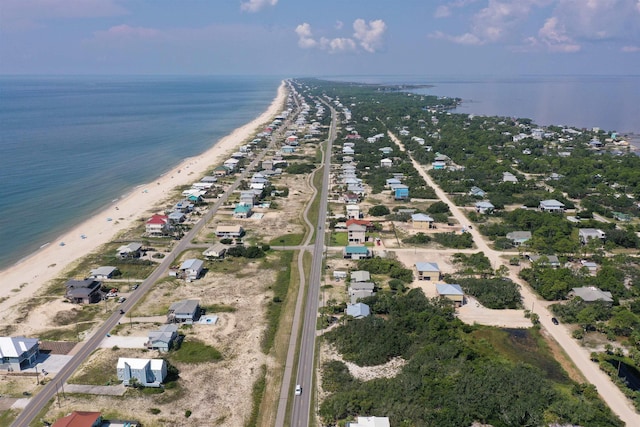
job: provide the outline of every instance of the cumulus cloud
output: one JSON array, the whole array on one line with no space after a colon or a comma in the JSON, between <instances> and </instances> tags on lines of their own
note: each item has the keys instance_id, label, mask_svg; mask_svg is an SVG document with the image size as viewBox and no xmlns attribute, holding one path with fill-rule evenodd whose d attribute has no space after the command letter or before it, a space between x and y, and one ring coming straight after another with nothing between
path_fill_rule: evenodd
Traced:
<instances>
[{"instance_id":1,"label":"cumulus cloud","mask_svg":"<svg viewBox=\"0 0 640 427\"><path fill-rule=\"evenodd\" d=\"M241 3L241 10L243 11L252 13L257 12L268 6L275 6L279 0L249 0Z\"/></svg>"},{"instance_id":2,"label":"cumulus cloud","mask_svg":"<svg viewBox=\"0 0 640 427\"><path fill-rule=\"evenodd\" d=\"M306 23L301 24L296 27L295 31L298 36L298 46L305 49L316 48L332 53L336 53L363 50L370 53L374 53L378 51L382 48L384 35L386 31L386 25L383 20L378 19L367 22L362 19L356 19L353 24L353 28L354 32L352 37L336 37L332 38L322 37L316 39L313 34L310 24ZM338 21L340 29L342 26L342 22Z\"/></svg>"},{"instance_id":3,"label":"cumulus cloud","mask_svg":"<svg viewBox=\"0 0 640 427\"><path fill-rule=\"evenodd\" d=\"M455 36L446 34L440 31L436 31L430 34L429 33L429 38L445 40L450 41L457 44L466 45L473 45L478 46L486 43L475 35L470 33L463 33L465 34Z\"/></svg>"},{"instance_id":4,"label":"cumulus cloud","mask_svg":"<svg viewBox=\"0 0 640 427\"><path fill-rule=\"evenodd\" d=\"M561 25L556 17L552 17L548 19L538 33L540 41L546 45L552 52L564 52L568 53L580 51L581 47L572 38L567 35L565 28Z\"/></svg>"},{"instance_id":5,"label":"cumulus cloud","mask_svg":"<svg viewBox=\"0 0 640 427\"><path fill-rule=\"evenodd\" d=\"M451 16L453 13L453 9L462 8L470 4L477 2L479 0L456 0L443 5L438 6L434 14L434 18L445 18Z\"/></svg>"}]
</instances>

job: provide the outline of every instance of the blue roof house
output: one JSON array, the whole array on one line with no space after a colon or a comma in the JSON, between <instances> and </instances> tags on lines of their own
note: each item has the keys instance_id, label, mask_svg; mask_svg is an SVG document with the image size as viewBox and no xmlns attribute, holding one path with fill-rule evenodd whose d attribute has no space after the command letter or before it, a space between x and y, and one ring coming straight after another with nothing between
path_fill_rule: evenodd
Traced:
<instances>
[{"instance_id":1,"label":"blue roof house","mask_svg":"<svg viewBox=\"0 0 640 427\"><path fill-rule=\"evenodd\" d=\"M364 246L346 246L343 251L343 257L350 259L360 259L371 258L372 252L368 247Z\"/></svg>"},{"instance_id":2,"label":"blue roof house","mask_svg":"<svg viewBox=\"0 0 640 427\"><path fill-rule=\"evenodd\" d=\"M395 187L394 194L394 199L397 200L404 200L409 199L409 189L407 186L403 185L398 185Z\"/></svg>"}]
</instances>

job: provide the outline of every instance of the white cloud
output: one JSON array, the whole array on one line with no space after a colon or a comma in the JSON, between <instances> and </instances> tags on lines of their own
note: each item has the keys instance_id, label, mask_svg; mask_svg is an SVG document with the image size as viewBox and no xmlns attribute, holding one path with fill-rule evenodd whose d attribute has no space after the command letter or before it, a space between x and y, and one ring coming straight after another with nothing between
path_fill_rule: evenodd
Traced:
<instances>
[{"instance_id":1,"label":"white cloud","mask_svg":"<svg viewBox=\"0 0 640 427\"><path fill-rule=\"evenodd\" d=\"M572 38L567 35L565 30L556 17L550 17L545 23L538 33L540 41L549 48L552 52L563 52L568 53L580 51L581 46L575 42Z\"/></svg>"},{"instance_id":2,"label":"white cloud","mask_svg":"<svg viewBox=\"0 0 640 427\"><path fill-rule=\"evenodd\" d=\"M351 52L356 51L360 48L369 53L374 53L382 47L384 34L386 30L386 24L381 20L374 20L367 23L362 19L356 19L353 24L354 32L352 37L335 37L331 38L325 37L315 38L310 25L306 22L297 26L295 31L298 36L298 46L304 49L315 48L327 51L329 53ZM342 28L342 23L338 20L338 27Z\"/></svg>"},{"instance_id":3,"label":"white cloud","mask_svg":"<svg viewBox=\"0 0 640 427\"><path fill-rule=\"evenodd\" d=\"M151 39L158 38L162 33L158 30L150 28L140 27L134 27L124 24L120 25L114 26L105 31L98 31L94 33L95 40L112 40L135 39Z\"/></svg>"},{"instance_id":4,"label":"white cloud","mask_svg":"<svg viewBox=\"0 0 640 427\"><path fill-rule=\"evenodd\" d=\"M623 46L621 49L622 52L627 53L633 53L640 52L640 46Z\"/></svg>"},{"instance_id":5,"label":"white cloud","mask_svg":"<svg viewBox=\"0 0 640 427\"><path fill-rule=\"evenodd\" d=\"M310 24L306 23L301 24L296 27L295 31L298 35L299 39L298 42L298 46L304 49L311 48L315 47L318 43L317 41L313 39L311 28Z\"/></svg>"},{"instance_id":6,"label":"white cloud","mask_svg":"<svg viewBox=\"0 0 640 427\"><path fill-rule=\"evenodd\" d=\"M446 34L440 31L437 31L430 34L429 33L429 37L435 39L440 39L450 41L457 44L466 45L473 45L477 46L485 44L485 42L479 39L476 35L469 33L465 33L461 35L455 36Z\"/></svg>"},{"instance_id":7,"label":"white cloud","mask_svg":"<svg viewBox=\"0 0 640 427\"><path fill-rule=\"evenodd\" d=\"M363 19L358 19L353 23L354 32L354 38L360 41L360 45L368 52L373 53L380 49L383 41L383 37L386 30L386 24L380 19L371 21L367 24Z\"/></svg>"},{"instance_id":8,"label":"white cloud","mask_svg":"<svg viewBox=\"0 0 640 427\"><path fill-rule=\"evenodd\" d=\"M344 25L344 23L342 21L338 20L337 22L336 20L335 28L338 30L342 29Z\"/></svg>"},{"instance_id":9,"label":"white cloud","mask_svg":"<svg viewBox=\"0 0 640 427\"><path fill-rule=\"evenodd\" d=\"M476 3L479 0L456 0L446 4L438 6L434 14L434 18L445 18L450 16L454 13L452 9L457 9L462 8L470 4Z\"/></svg>"},{"instance_id":10,"label":"white cloud","mask_svg":"<svg viewBox=\"0 0 640 427\"><path fill-rule=\"evenodd\" d=\"M451 11L449 6L445 5L439 5L434 14L435 19L436 18L443 18L451 16Z\"/></svg>"},{"instance_id":11,"label":"white cloud","mask_svg":"<svg viewBox=\"0 0 640 427\"><path fill-rule=\"evenodd\" d=\"M279 0L249 0L241 3L241 10L246 12L250 12L252 13L257 12L268 6L275 6Z\"/></svg>"}]
</instances>

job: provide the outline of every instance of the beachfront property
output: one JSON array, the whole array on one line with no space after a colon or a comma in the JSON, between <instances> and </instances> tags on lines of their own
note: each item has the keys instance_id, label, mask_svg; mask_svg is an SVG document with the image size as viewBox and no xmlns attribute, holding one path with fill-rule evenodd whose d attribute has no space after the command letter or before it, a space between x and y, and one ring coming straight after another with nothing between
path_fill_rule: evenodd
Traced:
<instances>
[{"instance_id":1,"label":"beachfront property","mask_svg":"<svg viewBox=\"0 0 640 427\"><path fill-rule=\"evenodd\" d=\"M367 227L359 224L351 224L347 226L348 240L349 243L354 243L361 244L365 243L366 239L366 233Z\"/></svg>"},{"instance_id":2,"label":"beachfront property","mask_svg":"<svg viewBox=\"0 0 640 427\"><path fill-rule=\"evenodd\" d=\"M495 206L491 203L488 201L480 201L475 203L475 208L477 213L486 214L491 214L495 210Z\"/></svg>"},{"instance_id":3,"label":"beachfront property","mask_svg":"<svg viewBox=\"0 0 640 427\"><path fill-rule=\"evenodd\" d=\"M187 259L181 264L180 269L181 275L187 282L193 281L198 279L202 273L204 265L204 261L197 259Z\"/></svg>"},{"instance_id":4,"label":"beachfront property","mask_svg":"<svg viewBox=\"0 0 640 427\"><path fill-rule=\"evenodd\" d=\"M372 251L368 248L364 246L346 246L343 250L343 258L348 259L354 259L354 260L372 258Z\"/></svg>"},{"instance_id":5,"label":"beachfront property","mask_svg":"<svg viewBox=\"0 0 640 427\"><path fill-rule=\"evenodd\" d=\"M16 337L0 337L0 370L16 372L32 367L36 363L39 352L39 340L34 338Z\"/></svg>"},{"instance_id":6,"label":"beachfront property","mask_svg":"<svg viewBox=\"0 0 640 427\"><path fill-rule=\"evenodd\" d=\"M532 233L529 231L514 231L506 234L506 238L511 241L514 246L519 246L530 240L532 237Z\"/></svg>"},{"instance_id":7,"label":"beachfront property","mask_svg":"<svg viewBox=\"0 0 640 427\"><path fill-rule=\"evenodd\" d=\"M100 280L110 279L119 273L117 267L111 266L102 266L97 268L90 271L89 279Z\"/></svg>"},{"instance_id":8,"label":"beachfront property","mask_svg":"<svg viewBox=\"0 0 640 427\"><path fill-rule=\"evenodd\" d=\"M221 243L216 243L208 248L203 252L203 256L209 259L223 259L228 247Z\"/></svg>"},{"instance_id":9,"label":"beachfront property","mask_svg":"<svg viewBox=\"0 0 640 427\"><path fill-rule=\"evenodd\" d=\"M370 316L370 308L367 304L361 303L356 303L354 304L347 304L345 312L347 316L350 316L356 319L359 319Z\"/></svg>"},{"instance_id":10,"label":"beachfront property","mask_svg":"<svg viewBox=\"0 0 640 427\"><path fill-rule=\"evenodd\" d=\"M224 162L223 165L229 169L229 170L234 171L240 161L238 159L232 158L230 158Z\"/></svg>"},{"instance_id":11,"label":"beachfront property","mask_svg":"<svg viewBox=\"0 0 640 427\"><path fill-rule=\"evenodd\" d=\"M78 280L70 279L65 284L66 289L65 296L71 303L82 304L97 303L102 299L101 282L91 279Z\"/></svg>"},{"instance_id":12,"label":"beachfront property","mask_svg":"<svg viewBox=\"0 0 640 427\"><path fill-rule=\"evenodd\" d=\"M549 200L544 200L539 203L539 207L540 211L546 212L557 213L563 213L565 209L565 205L561 202L554 199L547 199Z\"/></svg>"},{"instance_id":13,"label":"beachfront property","mask_svg":"<svg viewBox=\"0 0 640 427\"><path fill-rule=\"evenodd\" d=\"M430 216L422 213L412 214L411 217L412 225L413 229L423 230L424 229L429 229L433 228L434 223L434 219Z\"/></svg>"},{"instance_id":14,"label":"beachfront property","mask_svg":"<svg viewBox=\"0 0 640 427\"><path fill-rule=\"evenodd\" d=\"M186 219L186 214L180 211L177 210L172 212L168 215L169 223L170 225L171 223L171 230L173 229L173 225L183 223Z\"/></svg>"},{"instance_id":15,"label":"beachfront property","mask_svg":"<svg viewBox=\"0 0 640 427\"><path fill-rule=\"evenodd\" d=\"M73 411L68 415L58 419L55 423L53 423L52 427L101 427L103 424L103 420L100 412L77 411Z\"/></svg>"},{"instance_id":16,"label":"beachfront property","mask_svg":"<svg viewBox=\"0 0 640 427\"><path fill-rule=\"evenodd\" d=\"M133 242L126 245L120 246L117 250L117 256L121 259L134 258L138 258L141 254L142 244L137 242Z\"/></svg>"},{"instance_id":17,"label":"beachfront property","mask_svg":"<svg viewBox=\"0 0 640 427\"><path fill-rule=\"evenodd\" d=\"M418 280L430 282L433 282L441 280L441 273L438 264L433 262L418 262L414 264L418 276Z\"/></svg>"},{"instance_id":18,"label":"beachfront property","mask_svg":"<svg viewBox=\"0 0 640 427\"><path fill-rule=\"evenodd\" d=\"M231 169L223 165L222 165L213 169L213 175L216 177L224 177L228 175L231 171Z\"/></svg>"},{"instance_id":19,"label":"beachfront property","mask_svg":"<svg viewBox=\"0 0 640 427\"><path fill-rule=\"evenodd\" d=\"M183 300L170 305L167 316L167 323L182 323L191 324L200 317L201 312L199 304L199 300Z\"/></svg>"},{"instance_id":20,"label":"beachfront property","mask_svg":"<svg viewBox=\"0 0 640 427\"><path fill-rule=\"evenodd\" d=\"M219 225L216 229L216 236L220 238L238 238L244 236L244 229L239 225Z\"/></svg>"},{"instance_id":21,"label":"beachfront property","mask_svg":"<svg viewBox=\"0 0 640 427\"><path fill-rule=\"evenodd\" d=\"M163 236L169 233L171 229L171 225L168 215L154 214L151 218L146 221L145 228L146 234L149 236Z\"/></svg>"},{"instance_id":22,"label":"beachfront property","mask_svg":"<svg viewBox=\"0 0 640 427\"><path fill-rule=\"evenodd\" d=\"M589 228L584 228L579 230L579 240L581 244L586 245L589 241L593 239L597 239L601 242L606 238L606 234L603 230L599 229Z\"/></svg>"},{"instance_id":23,"label":"beachfront property","mask_svg":"<svg viewBox=\"0 0 640 427\"><path fill-rule=\"evenodd\" d=\"M178 326L174 324L166 324L161 326L156 330L150 331L148 334L148 340L145 344L145 347L152 350L156 350L160 352L168 352L173 346L175 341L178 337Z\"/></svg>"},{"instance_id":24,"label":"beachfront property","mask_svg":"<svg viewBox=\"0 0 640 427\"><path fill-rule=\"evenodd\" d=\"M460 285L456 284L436 284L436 292L441 298L445 298L454 302L454 305L457 307L464 305L465 298L464 297L464 293Z\"/></svg>"},{"instance_id":25,"label":"beachfront property","mask_svg":"<svg viewBox=\"0 0 640 427\"><path fill-rule=\"evenodd\" d=\"M167 363L162 359L123 358L122 356L117 363L117 378L122 381L125 386L136 385L147 387L160 387L167 375Z\"/></svg>"}]
</instances>

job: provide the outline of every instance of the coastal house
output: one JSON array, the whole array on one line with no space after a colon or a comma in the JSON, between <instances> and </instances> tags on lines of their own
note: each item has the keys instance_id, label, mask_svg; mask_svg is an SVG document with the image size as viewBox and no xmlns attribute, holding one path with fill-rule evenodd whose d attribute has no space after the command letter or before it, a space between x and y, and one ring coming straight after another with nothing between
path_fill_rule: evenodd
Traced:
<instances>
[{"instance_id":1,"label":"coastal house","mask_svg":"<svg viewBox=\"0 0 640 427\"><path fill-rule=\"evenodd\" d=\"M405 200L409 199L409 187L403 184L400 184L394 187L394 199L397 200Z\"/></svg>"},{"instance_id":2,"label":"coastal house","mask_svg":"<svg viewBox=\"0 0 640 427\"><path fill-rule=\"evenodd\" d=\"M353 260L361 259L372 258L372 251L365 246L346 246L343 250L343 258L348 259L355 259Z\"/></svg>"},{"instance_id":3,"label":"coastal house","mask_svg":"<svg viewBox=\"0 0 640 427\"><path fill-rule=\"evenodd\" d=\"M506 234L506 238L511 241L511 243L515 246L519 246L523 244L532 238L532 233L529 231L514 231Z\"/></svg>"},{"instance_id":4,"label":"coastal house","mask_svg":"<svg viewBox=\"0 0 640 427\"><path fill-rule=\"evenodd\" d=\"M198 279L202 273L204 265L204 261L197 259L187 259L181 264L180 269L182 276L185 280L189 282Z\"/></svg>"},{"instance_id":5,"label":"coastal house","mask_svg":"<svg viewBox=\"0 0 640 427\"><path fill-rule=\"evenodd\" d=\"M384 185L388 188L392 189L394 185L398 185L402 184L401 180L397 178L393 177L395 178L390 178L386 179L386 184Z\"/></svg>"},{"instance_id":6,"label":"coastal house","mask_svg":"<svg viewBox=\"0 0 640 427\"><path fill-rule=\"evenodd\" d=\"M580 243L584 245L588 243L588 241L593 239L597 239L601 242L606 238L606 234L603 230L599 229L589 228L583 228L579 230L579 239Z\"/></svg>"},{"instance_id":7,"label":"coastal house","mask_svg":"<svg viewBox=\"0 0 640 427\"><path fill-rule=\"evenodd\" d=\"M83 303L81 304L97 303L102 299L101 286L101 282L91 279L80 280L70 279L65 284L66 289L65 296L70 302L78 304Z\"/></svg>"},{"instance_id":8,"label":"coastal house","mask_svg":"<svg viewBox=\"0 0 640 427\"><path fill-rule=\"evenodd\" d=\"M357 283L351 283L348 289L348 293L351 303L353 304L357 303L359 299L369 297L375 294L374 293L375 285L370 282L359 282Z\"/></svg>"},{"instance_id":9,"label":"coastal house","mask_svg":"<svg viewBox=\"0 0 640 427\"><path fill-rule=\"evenodd\" d=\"M350 316L356 319L360 319L366 317L370 315L370 308L367 304L361 303L357 303L353 304L348 304L345 311L347 316Z\"/></svg>"},{"instance_id":10,"label":"coastal house","mask_svg":"<svg viewBox=\"0 0 640 427\"><path fill-rule=\"evenodd\" d=\"M502 180L503 182L518 183L518 180L516 176L509 172L505 172L504 171Z\"/></svg>"},{"instance_id":11,"label":"coastal house","mask_svg":"<svg viewBox=\"0 0 640 427\"><path fill-rule=\"evenodd\" d=\"M348 155L352 155L355 154L355 153L352 147L348 146L344 146L342 150L342 154Z\"/></svg>"},{"instance_id":12,"label":"coastal house","mask_svg":"<svg viewBox=\"0 0 640 427\"><path fill-rule=\"evenodd\" d=\"M392 160L388 158L385 158L380 161L380 166L384 168L389 168L393 166L393 162Z\"/></svg>"},{"instance_id":13,"label":"coastal house","mask_svg":"<svg viewBox=\"0 0 640 427\"><path fill-rule=\"evenodd\" d=\"M137 242L133 242L126 245L120 246L117 250L117 256L121 259L134 258L138 258L141 254L142 244Z\"/></svg>"},{"instance_id":14,"label":"coastal house","mask_svg":"<svg viewBox=\"0 0 640 427\"><path fill-rule=\"evenodd\" d=\"M475 203L475 208L477 213L486 214L490 214L494 212L495 208L493 204L488 201L480 201Z\"/></svg>"},{"instance_id":15,"label":"coastal house","mask_svg":"<svg viewBox=\"0 0 640 427\"><path fill-rule=\"evenodd\" d=\"M386 146L388 147L385 147L379 148L379 152L380 150L384 155L388 155L393 152L393 148Z\"/></svg>"},{"instance_id":16,"label":"coastal house","mask_svg":"<svg viewBox=\"0 0 640 427\"><path fill-rule=\"evenodd\" d=\"M531 263L536 263L540 265L547 266L554 268L560 268L560 262L559 258L555 255L528 255L528 258Z\"/></svg>"},{"instance_id":17,"label":"coastal house","mask_svg":"<svg viewBox=\"0 0 640 427\"><path fill-rule=\"evenodd\" d=\"M122 381L125 386L135 384L147 387L160 387L167 375L167 363L162 359L123 358L122 356L117 363L117 378Z\"/></svg>"},{"instance_id":18,"label":"coastal house","mask_svg":"<svg viewBox=\"0 0 640 427\"><path fill-rule=\"evenodd\" d=\"M95 269L92 269L88 278L96 280L101 280L110 279L114 277L118 272L117 267L111 266L102 266Z\"/></svg>"},{"instance_id":19,"label":"coastal house","mask_svg":"<svg viewBox=\"0 0 640 427\"><path fill-rule=\"evenodd\" d=\"M436 291L439 296L453 301L455 306L458 307L464 305L464 293L460 285L456 284L436 284Z\"/></svg>"},{"instance_id":20,"label":"coastal house","mask_svg":"<svg viewBox=\"0 0 640 427\"><path fill-rule=\"evenodd\" d=\"M150 236L161 236L165 235L170 231L171 227L168 216L166 215L155 214L149 219L148 219L145 225L146 234Z\"/></svg>"},{"instance_id":21,"label":"coastal house","mask_svg":"<svg viewBox=\"0 0 640 427\"><path fill-rule=\"evenodd\" d=\"M226 252L228 247L225 245L221 243L216 243L208 248L203 252L203 256L204 256L209 259L219 259L224 258L224 256Z\"/></svg>"},{"instance_id":22,"label":"coastal house","mask_svg":"<svg viewBox=\"0 0 640 427\"><path fill-rule=\"evenodd\" d=\"M250 206L254 206L256 198L256 193L253 191L241 191L240 194L239 200L239 204L244 205Z\"/></svg>"},{"instance_id":23,"label":"coastal house","mask_svg":"<svg viewBox=\"0 0 640 427\"><path fill-rule=\"evenodd\" d=\"M563 213L565 209L565 205L561 202L554 199L547 199L549 200L544 200L539 203L539 207L540 211L546 212L557 213Z\"/></svg>"},{"instance_id":24,"label":"coastal house","mask_svg":"<svg viewBox=\"0 0 640 427\"><path fill-rule=\"evenodd\" d=\"M434 170L444 170L446 167L446 163L442 161L434 161L432 164L433 171Z\"/></svg>"},{"instance_id":25,"label":"coastal house","mask_svg":"<svg viewBox=\"0 0 640 427\"><path fill-rule=\"evenodd\" d=\"M227 160L222 164L225 166L230 170L232 171L236 169L237 166L240 161L239 160L234 158L231 158Z\"/></svg>"},{"instance_id":26,"label":"coastal house","mask_svg":"<svg viewBox=\"0 0 640 427\"><path fill-rule=\"evenodd\" d=\"M233 213L233 217L237 219L246 219L250 217L253 212L252 211L252 207L248 205L242 204L238 204L234 209Z\"/></svg>"},{"instance_id":27,"label":"coastal house","mask_svg":"<svg viewBox=\"0 0 640 427\"><path fill-rule=\"evenodd\" d=\"M346 215L347 219L359 219L360 217L360 207L357 205L346 205Z\"/></svg>"},{"instance_id":28,"label":"coastal house","mask_svg":"<svg viewBox=\"0 0 640 427\"><path fill-rule=\"evenodd\" d=\"M613 298L611 292L605 291L593 286L586 287L577 287L572 289L567 296L569 299L577 297L581 298L585 302L589 302L602 301L606 303L613 303Z\"/></svg>"},{"instance_id":29,"label":"coastal house","mask_svg":"<svg viewBox=\"0 0 640 427\"><path fill-rule=\"evenodd\" d=\"M228 175L230 173L231 169L223 165L222 165L213 169L213 175L216 177L224 177Z\"/></svg>"},{"instance_id":30,"label":"coastal house","mask_svg":"<svg viewBox=\"0 0 640 427\"><path fill-rule=\"evenodd\" d=\"M157 350L161 352L168 352L173 346L175 341L178 337L178 326L174 324L166 324L159 327L158 330L150 331L148 334L148 340L145 345L147 349Z\"/></svg>"},{"instance_id":31,"label":"coastal house","mask_svg":"<svg viewBox=\"0 0 640 427\"><path fill-rule=\"evenodd\" d=\"M186 220L186 214L178 210L172 212L168 215L169 223L173 225L182 223ZM173 230L173 226L171 227Z\"/></svg>"},{"instance_id":32,"label":"coastal house","mask_svg":"<svg viewBox=\"0 0 640 427\"><path fill-rule=\"evenodd\" d=\"M39 340L34 338L16 337L0 337L0 369L2 370L18 372L31 367L36 363L39 352Z\"/></svg>"},{"instance_id":33,"label":"coastal house","mask_svg":"<svg viewBox=\"0 0 640 427\"><path fill-rule=\"evenodd\" d=\"M423 230L425 229L429 229L433 228L434 220L431 216L421 213L416 214L412 214L411 217L412 225L413 229Z\"/></svg>"},{"instance_id":34,"label":"coastal house","mask_svg":"<svg viewBox=\"0 0 640 427\"><path fill-rule=\"evenodd\" d=\"M581 268L582 268L586 269L591 276L595 276L597 273L598 269L598 265L596 262L584 260L580 261Z\"/></svg>"},{"instance_id":35,"label":"coastal house","mask_svg":"<svg viewBox=\"0 0 640 427\"><path fill-rule=\"evenodd\" d=\"M273 161L271 160L263 160L262 163L262 169L265 170L273 170Z\"/></svg>"},{"instance_id":36,"label":"coastal house","mask_svg":"<svg viewBox=\"0 0 640 427\"><path fill-rule=\"evenodd\" d=\"M167 320L168 323L181 323L192 324L199 317L201 312L199 304L199 300L183 300L178 302L171 304L168 311Z\"/></svg>"},{"instance_id":37,"label":"coastal house","mask_svg":"<svg viewBox=\"0 0 640 427\"><path fill-rule=\"evenodd\" d=\"M353 223L347 226L348 240L349 243L358 243L363 244L366 240L366 232L367 228L365 226L358 224L353 224Z\"/></svg>"},{"instance_id":38,"label":"coastal house","mask_svg":"<svg viewBox=\"0 0 640 427\"><path fill-rule=\"evenodd\" d=\"M424 281L433 282L441 280L441 273L438 264L433 262L416 262L415 265L418 277L418 280Z\"/></svg>"},{"instance_id":39,"label":"coastal house","mask_svg":"<svg viewBox=\"0 0 640 427\"><path fill-rule=\"evenodd\" d=\"M175 212L189 213L193 211L194 207L194 204L190 202L191 201L185 199L180 201L174 205L173 210Z\"/></svg>"},{"instance_id":40,"label":"coastal house","mask_svg":"<svg viewBox=\"0 0 640 427\"><path fill-rule=\"evenodd\" d=\"M375 224L371 221L358 219L348 219L345 224L345 228L346 228L353 224L356 224L367 227L367 231L372 231Z\"/></svg>"},{"instance_id":41,"label":"coastal house","mask_svg":"<svg viewBox=\"0 0 640 427\"><path fill-rule=\"evenodd\" d=\"M343 196L343 200L345 204L355 204L359 203L360 196L358 194L351 192L346 192Z\"/></svg>"},{"instance_id":42,"label":"coastal house","mask_svg":"<svg viewBox=\"0 0 640 427\"><path fill-rule=\"evenodd\" d=\"M295 147L291 145L286 145L282 146L280 151L284 154L291 154L295 152Z\"/></svg>"},{"instance_id":43,"label":"coastal house","mask_svg":"<svg viewBox=\"0 0 640 427\"><path fill-rule=\"evenodd\" d=\"M52 424L52 427L101 427L103 424L103 420L100 412L74 411L68 415L58 419L55 423Z\"/></svg>"},{"instance_id":44,"label":"coastal house","mask_svg":"<svg viewBox=\"0 0 640 427\"><path fill-rule=\"evenodd\" d=\"M350 273L350 279L351 283L365 282L369 282L371 280L370 273L369 271L363 270L357 270Z\"/></svg>"},{"instance_id":45,"label":"coastal house","mask_svg":"<svg viewBox=\"0 0 640 427\"><path fill-rule=\"evenodd\" d=\"M476 197L480 197L481 198L485 197L486 193L485 191L480 188L476 186L472 186L469 192L469 195Z\"/></svg>"},{"instance_id":46,"label":"coastal house","mask_svg":"<svg viewBox=\"0 0 640 427\"><path fill-rule=\"evenodd\" d=\"M216 236L220 238L238 238L244 236L244 229L239 225L219 225L216 229Z\"/></svg>"}]
</instances>

